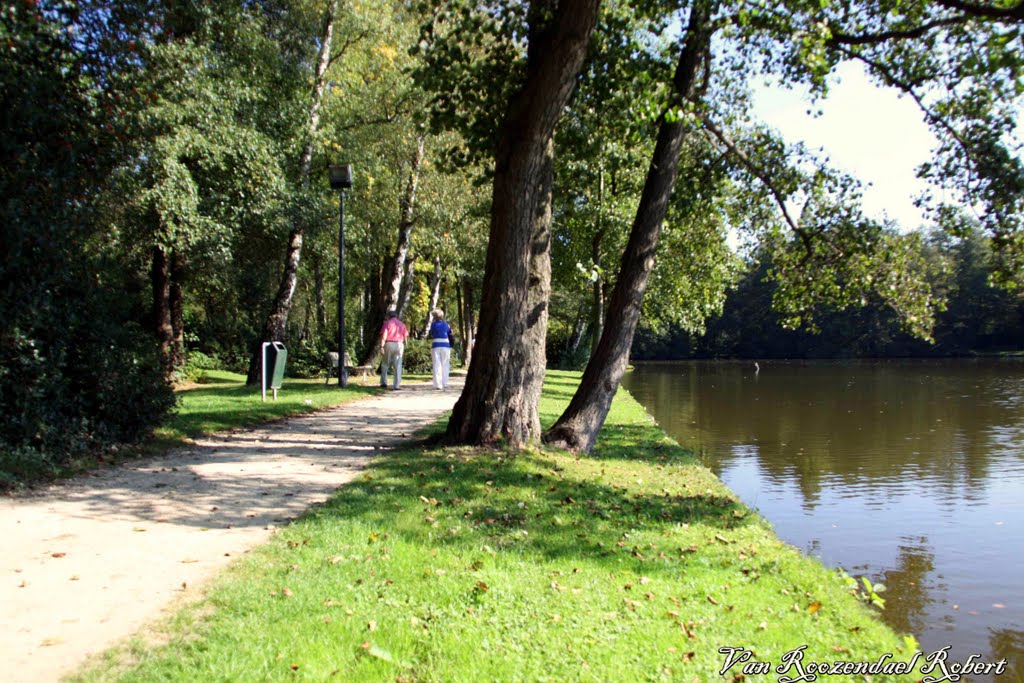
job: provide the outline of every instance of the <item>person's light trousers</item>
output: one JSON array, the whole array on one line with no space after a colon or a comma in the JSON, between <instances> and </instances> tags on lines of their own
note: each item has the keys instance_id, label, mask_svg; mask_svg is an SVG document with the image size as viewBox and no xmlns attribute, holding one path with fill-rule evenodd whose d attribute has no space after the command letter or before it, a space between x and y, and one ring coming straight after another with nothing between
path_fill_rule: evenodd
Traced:
<instances>
[{"instance_id":1,"label":"person's light trousers","mask_svg":"<svg viewBox=\"0 0 1024 683\"><path fill-rule=\"evenodd\" d=\"M383 357L381 363L381 386L387 386L389 370L393 368L394 372L393 385L396 389L400 386L402 371L402 360L404 348L404 343L389 341L385 343Z\"/></svg>"},{"instance_id":2,"label":"person's light trousers","mask_svg":"<svg viewBox=\"0 0 1024 683\"><path fill-rule=\"evenodd\" d=\"M451 349L448 347L434 347L432 350L433 372L433 386L437 389L447 388L449 380L450 364L450 357Z\"/></svg>"}]
</instances>

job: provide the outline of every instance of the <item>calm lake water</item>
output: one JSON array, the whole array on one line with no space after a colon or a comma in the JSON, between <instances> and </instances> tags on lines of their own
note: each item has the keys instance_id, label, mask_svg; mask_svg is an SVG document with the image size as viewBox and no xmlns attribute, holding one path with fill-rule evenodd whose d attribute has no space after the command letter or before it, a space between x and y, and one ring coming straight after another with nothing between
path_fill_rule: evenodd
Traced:
<instances>
[{"instance_id":1,"label":"calm lake water","mask_svg":"<svg viewBox=\"0 0 1024 683\"><path fill-rule=\"evenodd\" d=\"M623 384L673 437L702 456L703 462L749 505L769 520L780 537L830 566L886 584L887 605L881 617L899 632L914 634L925 653L950 645L950 661L961 661L974 652L991 662L1005 657L1012 669L995 681L1024 681L1024 360L957 361L760 362L756 373L753 361L638 364Z\"/></svg>"}]
</instances>

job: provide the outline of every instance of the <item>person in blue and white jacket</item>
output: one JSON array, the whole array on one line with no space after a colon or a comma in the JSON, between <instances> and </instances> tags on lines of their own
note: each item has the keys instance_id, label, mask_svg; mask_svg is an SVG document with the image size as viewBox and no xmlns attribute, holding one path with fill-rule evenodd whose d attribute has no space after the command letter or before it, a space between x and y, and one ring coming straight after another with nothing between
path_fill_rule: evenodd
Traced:
<instances>
[{"instance_id":1,"label":"person in blue and white jacket","mask_svg":"<svg viewBox=\"0 0 1024 683\"><path fill-rule=\"evenodd\" d=\"M433 385L436 390L447 390L449 380L452 331L449 325L444 319L444 312L439 308L432 311L433 322L430 326L429 335L432 341Z\"/></svg>"}]
</instances>

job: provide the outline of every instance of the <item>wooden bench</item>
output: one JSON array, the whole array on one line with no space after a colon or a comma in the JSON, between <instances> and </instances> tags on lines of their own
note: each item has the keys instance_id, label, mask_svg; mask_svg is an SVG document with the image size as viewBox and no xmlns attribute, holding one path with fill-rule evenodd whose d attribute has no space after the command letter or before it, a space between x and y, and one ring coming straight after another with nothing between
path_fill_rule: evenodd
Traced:
<instances>
[{"instance_id":1,"label":"wooden bench","mask_svg":"<svg viewBox=\"0 0 1024 683\"><path fill-rule=\"evenodd\" d=\"M355 366L350 364L350 359L346 353L346 363L345 367L349 378L356 377L360 379L360 385L364 385L366 376L376 376L376 369L372 366ZM339 356L338 352L328 352L325 359L327 368L327 376L324 384L329 383L331 379L338 376Z\"/></svg>"}]
</instances>

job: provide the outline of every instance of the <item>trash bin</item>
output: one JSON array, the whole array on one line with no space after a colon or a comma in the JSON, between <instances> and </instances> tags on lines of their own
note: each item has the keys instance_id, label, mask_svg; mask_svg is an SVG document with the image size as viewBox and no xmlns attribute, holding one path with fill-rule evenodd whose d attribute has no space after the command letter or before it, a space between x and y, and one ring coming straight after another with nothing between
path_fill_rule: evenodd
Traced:
<instances>
[{"instance_id":1,"label":"trash bin","mask_svg":"<svg viewBox=\"0 0 1024 683\"><path fill-rule=\"evenodd\" d=\"M282 342L268 342L263 344L263 388L262 397L265 402L267 388L272 389L274 401L278 389L282 388L287 357L287 350Z\"/></svg>"}]
</instances>

